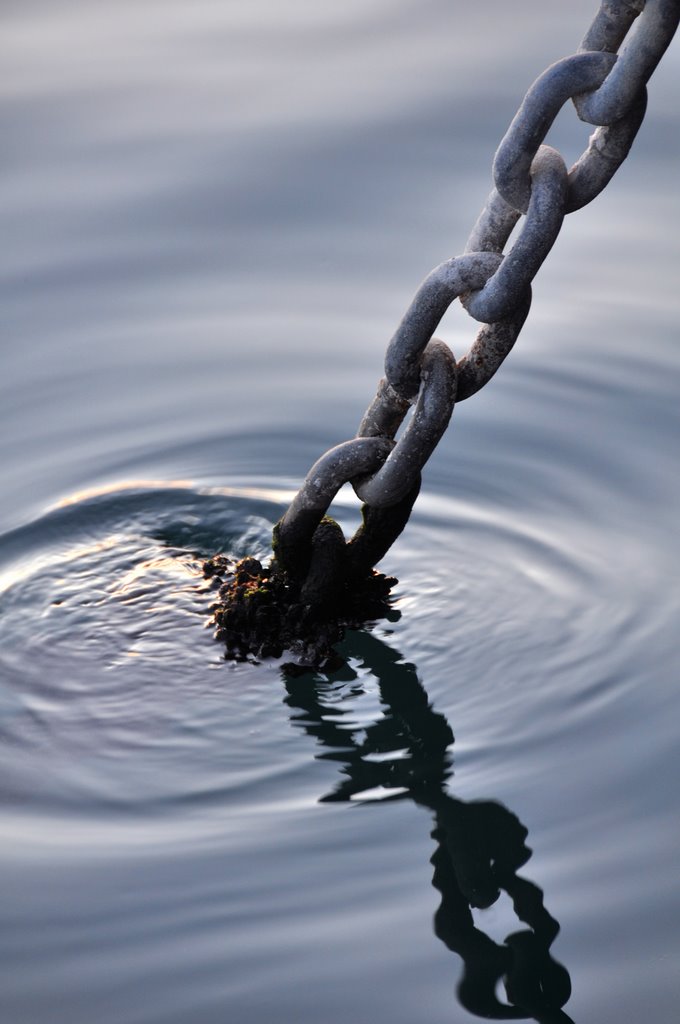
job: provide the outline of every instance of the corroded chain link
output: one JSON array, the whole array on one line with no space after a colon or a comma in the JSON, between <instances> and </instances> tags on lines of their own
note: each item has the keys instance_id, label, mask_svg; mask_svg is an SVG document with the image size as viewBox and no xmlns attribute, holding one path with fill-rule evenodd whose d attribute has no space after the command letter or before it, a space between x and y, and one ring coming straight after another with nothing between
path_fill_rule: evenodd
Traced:
<instances>
[{"instance_id":1,"label":"corroded chain link","mask_svg":"<svg viewBox=\"0 0 680 1024\"><path fill-rule=\"evenodd\" d=\"M274 531L277 557L285 569L307 580L302 592L306 600L322 599L341 570L346 578L366 572L381 558L405 525L420 485L420 473L448 425L455 404L471 396L488 383L513 346L530 309L532 281L558 236L565 214L587 205L603 190L626 157L644 117L647 99L646 84L675 33L680 17L680 0L604 0L576 53L553 64L531 86L497 150L493 165L494 188L470 235L464 253L439 265L423 281L387 348L384 377L358 428L356 437L327 451L311 468L302 487ZM585 151L569 170L560 153L543 142L558 112L571 99L580 118L597 127ZM446 310L458 297L469 314L483 324L469 352L457 362L447 345L433 336ZM346 546L336 532L318 528L337 491L349 481L364 504L362 527ZM503 253L511 232L522 215L526 219L510 251ZM411 406L414 413L397 441L397 432ZM332 558L324 548L335 545Z\"/></svg>"}]
</instances>

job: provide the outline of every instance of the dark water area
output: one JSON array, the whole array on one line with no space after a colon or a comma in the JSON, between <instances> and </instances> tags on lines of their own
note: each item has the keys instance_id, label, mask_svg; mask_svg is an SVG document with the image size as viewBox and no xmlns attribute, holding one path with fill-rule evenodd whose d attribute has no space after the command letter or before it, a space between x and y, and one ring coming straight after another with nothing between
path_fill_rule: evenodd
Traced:
<instances>
[{"instance_id":1,"label":"dark water area","mask_svg":"<svg viewBox=\"0 0 680 1024\"><path fill-rule=\"evenodd\" d=\"M207 625L213 593L200 561L214 552L266 555L272 527L318 454L353 435L381 374L385 346L424 274L462 248L489 190L492 155L530 82L551 62L576 50L596 4L390 2L116 3L6 3L2 37L4 150L0 194L3 332L0 344L0 836L0 1012L6 1024L166 1024L456 1021L516 1018L555 1024L676 1022L680 1000L679 668L680 555L678 458L680 202L678 195L680 50L675 40L650 83L649 112L630 156L602 197L569 218L535 283L533 309L515 349L491 384L459 408L428 467L410 524L380 567L399 578L392 620L347 635L328 670L226 662ZM572 162L586 145L588 129L565 109L549 138ZM446 315L440 332L460 358L472 343L476 326L459 308ZM347 532L359 523L359 506L348 488L333 507Z\"/></svg>"}]
</instances>

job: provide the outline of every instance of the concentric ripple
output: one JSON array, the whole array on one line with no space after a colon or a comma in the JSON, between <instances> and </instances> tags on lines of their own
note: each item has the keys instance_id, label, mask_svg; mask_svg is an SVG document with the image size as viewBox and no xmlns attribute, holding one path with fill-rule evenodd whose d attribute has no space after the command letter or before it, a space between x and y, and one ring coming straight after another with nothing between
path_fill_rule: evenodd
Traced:
<instances>
[{"instance_id":1,"label":"concentric ripple","mask_svg":"<svg viewBox=\"0 0 680 1024\"><path fill-rule=\"evenodd\" d=\"M645 654L653 649L661 665L669 658L668 593L658 586L665 570L645 550L618 541L613 528L605 542L600 525L581 522L576 530L566 516L527 515L526 508L519 511L425 494L418 505L416 536L410 531L391 568L404 583L399 602L398 646L414 661L432 699L470 739L481 757L498 760L508 756L510 747L525 753L527 746L547 746L567 728L592 727L650 672Z\"/></svg>"},{"instance_id":2,"label":"concentric ripple","mask_svg":"<svg viewBox=\"0 0 680 1024\"><path fill-rule=\"evenodd\" d=\"M272 770L270 758L263 757L256 735L259 704L272 673L265 669L256 677L244 666L226 665L207 627L211 591L201 572L201 559L215 551L264 553L280 506L250 490L222 493L164 486L132 488L70 499L29 525L0 538L0 612L4 636L0 659L3 755L2 792L5 799L23 810L63 807L105 815L118 807L125 810L175 808L180 802L209 803L228 784L233 790ZM255 736L252 745L235 742L245 728ZM239 688L239 715L229 705ZM221 776L225 749L230 769Z\"/></svg>"},{"instance_id":3,"label":"concentric ripple","mask_svg":"<svg viewBox=\"0 0 680 1024\"><path fill-rule=\"evenodd\" d=\"M0 538L0 610L4 640L0 654L3 755L1 794L20 814L61 811L109 820L117 813L165 815L170 822L180 807L200 816L241 798L252 803L285 792L287 799L306 798L289 781L310 758L289 724L278 664L227 665L207 626L212 592L201 571L201 559L216 552L267 555L272 527L288 498L284 485L263 488L202 489L186 486L131 487L71 497L36 521ZM462 724L483 758L538 735L547 743L555 723L591 716L598 703L615 701L630 677L616 671L654 625L653 570L649 573L649 616L636 614L646 579L638 570L635 593L628 593L586 532L571 546L561 531L450 498L424 493L406 532L384 562L402 580L394 598L399 621L375 625L376 648L348 637L340 652L359 687L336 680L334 692L343 703L344 727L354 731L366 728L366 701L381 716L377 685L382 669L369 658L413 661L433 702ZM337 515L349 531L357 524L357 504L340 496Z\"/></svg>"}]
</instances>

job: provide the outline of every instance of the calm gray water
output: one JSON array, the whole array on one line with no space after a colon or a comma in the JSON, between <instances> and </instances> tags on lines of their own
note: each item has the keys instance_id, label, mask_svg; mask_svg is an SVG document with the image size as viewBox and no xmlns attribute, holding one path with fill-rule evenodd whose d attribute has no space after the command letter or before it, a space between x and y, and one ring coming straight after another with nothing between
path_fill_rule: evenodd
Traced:
<instances>
[{"instance_id":1,"label":"calm gray water","mask_svg":"<svg viewBox=\"0 0 680 1024\"><path fill-rule=\"evenodd\" d=\"M384 347L420 280L436 264L460 251L489 189L491 157L527 86L550 62L575 50L596 3L396 0L198 2L24 0L4 4L2 47L5 158L0 173L3 309L0 439L4 499L0 511L0 868L1 872L0 1003L5 1024L254 1024L466 1022L485 1016L618 1024L678 1020L680 941L678 613L680 609L678 414L680 49L675 41L651 83L649 113L629 160L601 198L570 218L535 284L533 309L516 349L488 388L460 408L432 461L410 525L382 566L399 577L394 621L346 637L334 672L296 675L277 664L226 664L206 625L211 595L199 572L202 555L265 551L271 526L318 454L352 435L381 373ZM566 112L550 137L572 161L585 145L588 129ZM470 346L475 326L460 310L446 317L441 332L459 356ZM358 504L342 492L337 515L349 529L358 521Z\"/></svg>"}]
</instances>

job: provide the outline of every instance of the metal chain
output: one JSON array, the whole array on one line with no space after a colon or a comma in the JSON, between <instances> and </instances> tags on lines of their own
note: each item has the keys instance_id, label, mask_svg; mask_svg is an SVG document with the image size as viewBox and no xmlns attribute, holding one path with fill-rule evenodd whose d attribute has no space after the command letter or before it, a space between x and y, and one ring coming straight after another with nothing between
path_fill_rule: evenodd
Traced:
<instances>
[{"instance_id":1,"label":"metal chain","mask_svg":"<svg viewBox=\"0 0 680 1024\"><path fill-rule=\"evenodd\" d=\"M589 204L606 186L627 155L643 119L647 100L646 84L675 33L680 17L680 0L604 0L576 53L554 63L532 84L498 148L493 163L494 188L469 237L464 253L437 266L422 283L387 348L384 377L353 438L329 450L312 466L300 490L275 529L275 554L285 569L307 579L305 599L312 601L337 584L337 576L366 573L384 554L405 525L419 489L421 471L448 425L455 404L475 394L491 379L515 343L530 309L532 281L558 236L565 214ZM338 490L349 481L363 503L364 524L347 545L345 561L321 557L329 532L317 529ZM568 171L560 152L542 143L557 114L570 98L580 119L597 126L584 153ZM458 297L469 314L484 324L467 354L457 363L446 343L432 337L447 309ZM503 250L514 227L522 215L526 217L518 238L506 255ZM410 407L415 409L401 437L394 439Z\"/></svg>"}]
</instances>

